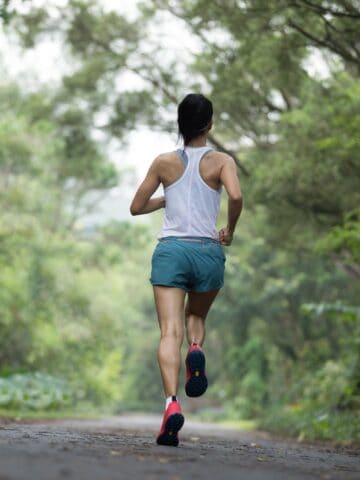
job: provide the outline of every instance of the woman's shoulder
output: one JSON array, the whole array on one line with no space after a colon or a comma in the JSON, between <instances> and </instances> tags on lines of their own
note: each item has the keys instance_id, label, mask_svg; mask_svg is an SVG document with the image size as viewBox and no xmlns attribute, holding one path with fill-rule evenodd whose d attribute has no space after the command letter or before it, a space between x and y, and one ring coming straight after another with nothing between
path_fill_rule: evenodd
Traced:
<instances>
[{"instance_id":1,"label":"woman's shoulder","mask_svg":"<svg viewBox=\"0 0 360 480\"><path fill-rule=\"evenodd\" d=\"M164 161L166 161L176 156L177 152L175 149L174 151L166 152L158 154L155 160L159 162Z\"/></svg>"},{"instance_id":2,"label":"woman's shoulder","mask_svg":"<svg viewBox=\"0 0 360 480\"><path fill-rule=\"evenodd\" d=\"M174 159L174 157L177 157L177 155L176 151L172 151L170 152L166 152L158 154L156 158L154 160L154 165L157 166L162 167L170 163L173 163Z\"/></svg>"},{"instance_id":3,"label":"woman's shoulder","mask_svg":"<svg viewBox=\"0 0 360 480\"><path fill-rule=\"evenodd\" d=\"M229 162L234 162L234 160L232 156L225 152L212 149L214 150L209 151L208 155L213 158L214 161L216 161L216 163L223 165Z\"/></svg>"}]
</instances>

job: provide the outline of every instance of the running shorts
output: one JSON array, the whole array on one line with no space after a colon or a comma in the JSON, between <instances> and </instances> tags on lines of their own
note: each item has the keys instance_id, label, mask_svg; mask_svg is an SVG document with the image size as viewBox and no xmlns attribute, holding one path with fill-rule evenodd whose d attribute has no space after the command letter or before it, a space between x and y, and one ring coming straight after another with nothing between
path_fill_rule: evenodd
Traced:
<instances>
[{"instance_id":1,"label":"running shorts","mask_svg":"<svg viewBox=\"0 0 360 480\"><path fill-rule=\"evenodd\" d=\"M224 272L226 259L223 246L217 240L206 237L182 237L168 236L160 239L152 255L151 264L151 275L149 279L152 285L157 285L180 288L188 292L206 292L215 289L223 288L224 282Z\"/></svg>"}]
</instances>

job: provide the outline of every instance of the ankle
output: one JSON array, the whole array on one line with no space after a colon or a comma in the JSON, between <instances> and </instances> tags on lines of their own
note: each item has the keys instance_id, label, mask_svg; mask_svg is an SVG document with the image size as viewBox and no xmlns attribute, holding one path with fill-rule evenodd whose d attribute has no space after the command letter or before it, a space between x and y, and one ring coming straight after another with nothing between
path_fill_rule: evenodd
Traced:
<instances>
[{"instance_id":1,"label":"ankle","mask_svg":"<svg viewBox=\"0 0 360 480\"><path fill-rule=\"evenodd\" d=\"M166 411L171 402L175 401L178 402L177 396L175 395L171 395L167 397L166 398L165 405L165 409Z\"/></svg>"}]
</instances>

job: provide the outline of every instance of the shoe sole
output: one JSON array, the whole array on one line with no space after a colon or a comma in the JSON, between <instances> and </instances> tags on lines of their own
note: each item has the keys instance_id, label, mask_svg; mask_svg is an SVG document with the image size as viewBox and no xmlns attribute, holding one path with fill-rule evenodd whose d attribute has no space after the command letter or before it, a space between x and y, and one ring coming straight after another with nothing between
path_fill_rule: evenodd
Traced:
<instances>
[{"instance_id":1,"label":"shoe sole","mask_svg":"<svg viewBox=\"0 0 360 480\"><path fill-rule=\"evenodd\" d=\"M199 350L195 350L188 354L187 359L187 365L190 371L191 377L187 382L185 386L185 391L188 397L199 397L207 390L208 384L207 378L205 374L205 356L203 352Z\"/></svg>"},{"instance_id":2,"label":"shoe sole","mask_svg":"<svg viewBox=\"0 0 360 480\"><path fill-rule=\"evenodd\" d=\"M157 444L159 445L174 446L178 446L179 440L177 434L182 427L184 423L184 418L182 414L177 413L170 416L167 420L165 426L164 432L158 436L157 440Z\"/></svg>"}]
</instances>

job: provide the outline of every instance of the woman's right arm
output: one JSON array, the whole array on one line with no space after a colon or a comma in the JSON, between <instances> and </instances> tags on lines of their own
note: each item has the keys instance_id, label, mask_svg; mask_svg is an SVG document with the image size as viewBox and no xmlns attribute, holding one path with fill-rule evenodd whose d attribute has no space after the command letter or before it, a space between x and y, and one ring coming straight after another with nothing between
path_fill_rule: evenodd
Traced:
<instances>
[{"instance_id":1,"label":"woman's right arm","mask_svg":"<svg viewBox=\"0 0 360 480\"><path fill-rule=\"evenodd\" d=\"M146 214L165 207L165 200L164 196L153 198L151 197L161 183L159 172L161 168L160 161L160 155L152 163L147 173L145 178L139 187L132 201L130 208L130 214L135 215Z\"/></svg>"}]
</instances>

